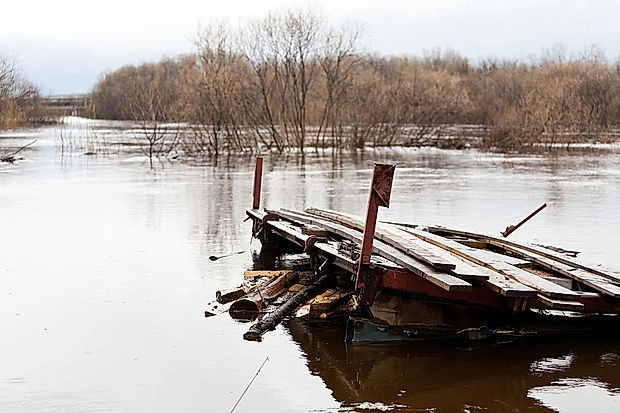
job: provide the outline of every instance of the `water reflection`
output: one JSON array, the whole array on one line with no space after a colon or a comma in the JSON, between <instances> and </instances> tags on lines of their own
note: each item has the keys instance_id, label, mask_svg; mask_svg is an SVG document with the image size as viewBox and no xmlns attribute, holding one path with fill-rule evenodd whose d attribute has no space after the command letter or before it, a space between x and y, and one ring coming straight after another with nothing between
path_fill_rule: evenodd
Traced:
<instances>
[{"instance_id":1,"label":"water reflection","mask_svg":"<svg viewBox=\"0 0 620 413\"><path fill-rule=\"evenodd\" d=\"M513 346L467 350L432 345L400 347L345 347L341 329L331 327L311 327L294 322L269 334L259 345L241 340L248 326L233 322L226 316L203 319L204 308L218 290L239 283L244 271L255 264L249 252L212 262L207 257L258 247L256 242L250 245L250 222L244 222L244 209L251 204L253 156L229 157L186 164L170 163L151 171L144 158L119 154L89 156L57 152L54 127L22 131L0 146L16 146L40 138L19 163L0 167L0 411L56 412L79 411L228 411L267 354L271 359L244 399L239 411L324 411L364 402L454 411L485 407L492 411L554 409L567 412L583 398L596 407L616 404L620 377L617 340L521 343ZM558 157L514 156L430 149L394 149L347 152L334 157L330 151L309 152L303 161L297 154L266 155L262 204L269 207L320 207L364 214L373 162L398 163L391 209L380 211L380 218L450 226L496 233L546 200L550 207L514 235L516 240L533 240L582 251L583 256L619 269L618 241L620 192L620 157L616 154L566 154ZM265 253L259 260L269 267L294 265ZM109 135L124 133L107 125Z\"/></svg>"},{"instance_id":2,"label":"water reflection","mask_svg":"<svg viewBox=\"0 0 620 413\"><path fill-rule=\"evenodd\" d=\"M306 355L310 372L321 377L342 406L354 406L363 401L376 402L389 406L405 405L402 410L463 411L548 411L548 408L564 412L593 410L599 412L616 412L620 406L620 366L617 360L620 350L617 339L599 339L594 349L589 339L559 343L555 341L532 341L494 347L456 348L449 345L433 344L363 346L343 344L343 328L332 326L310 326L295 319L287 324L293 339Z\"/></svg>"}]
</instances>

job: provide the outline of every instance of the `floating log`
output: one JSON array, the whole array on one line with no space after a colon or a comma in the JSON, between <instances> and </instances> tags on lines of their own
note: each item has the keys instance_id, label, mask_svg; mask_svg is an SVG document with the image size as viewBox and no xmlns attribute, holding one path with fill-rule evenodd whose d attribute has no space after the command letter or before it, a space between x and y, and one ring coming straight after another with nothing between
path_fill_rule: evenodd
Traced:
<instances>
[{"instance_id":1,"label":"floating log","mask_svg":"<svg viewBox=\"0 0 620 413\"><path fill-rule=\"evenodd\" d=\"M234 301L240 298L246 294L249 289L243 285L238 287L224 290L220 290L216 291L216 299L219 303L223 304Z\"/></svg>"},{"instance_id":2,"label":"floating log","mask_svg":"<svg viewBox=\"0 0 620 413\"><path fill-rule=\"evenodd\" d=\"M265 303L274 299L284 292L293 284L297 281L297 273L289 271L273 279L263 286L259 287L254 291L247 295L234 301L231 305L229 311L231 317L238 319L252 319L256 318L262 309Z\"/></svg>"},{"instance_id":3,"label":"floating log","mask_svg":"<svg viewBox=\"0 0 620 413\"><path fill-rule=\"evenodd\" d=\"M243 336L244 339L250 341L261 341L263 333L273 329L286 317L292 314L296 309L309 300L313 298L326 288L330 280L330 274L325 274L319 278L316 282L308 286L272 312L264 316L263 319L255 323Z\"/></svg>"}]
</instances>

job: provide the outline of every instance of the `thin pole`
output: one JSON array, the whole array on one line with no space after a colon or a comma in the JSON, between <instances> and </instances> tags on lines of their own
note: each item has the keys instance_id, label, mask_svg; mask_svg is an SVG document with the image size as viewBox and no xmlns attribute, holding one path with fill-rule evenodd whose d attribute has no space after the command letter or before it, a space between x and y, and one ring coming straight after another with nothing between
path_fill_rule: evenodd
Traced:
<instances>
[{"instance_id":1,"label":"thin pole","mask_svg":"<svg viewBox=\"0 0 620 413\"><path fill-rule=\"evenodd\" d=\"M247 386L231 410L231 413L233 413L236 408L256 378L265 364L269 359L269 356L267 356Z\"/></svg>"},{"instance_id":2,"label":"thin pole","mask_svg":"<svg viewBox=\"0 0 620 413\"><path fill-rule=\"evenodd\" d=\"M501 233L505 238L507 237L513 232L524 224L534 216L544 209L548 205L545 203L529 215L516 225L511 225L506 228L505 231L501 232Z\"/></svg>"}]
</instances>

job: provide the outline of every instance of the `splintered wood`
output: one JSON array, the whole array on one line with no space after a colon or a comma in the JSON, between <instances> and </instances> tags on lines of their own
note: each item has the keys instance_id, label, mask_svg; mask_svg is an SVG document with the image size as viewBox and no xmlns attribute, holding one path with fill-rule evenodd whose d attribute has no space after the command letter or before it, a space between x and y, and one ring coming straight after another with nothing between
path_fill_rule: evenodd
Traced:
<instances>
[{"instance_id":1,"label":"splintered wood","mask_svg":"<svg viewBox=\"0 0 620 413\"><path fill-rule=\"evenodd\" d=\"M294 271L292 270L248 270L244 272L244 278L268 277L272 278L273 277L277 277Z\"/></svg>"},{"instance_id":2,"label":"splintered wood","mask_svg":"<svg viewBox=\"0 0 620 413\"><path fill-rule=\"evenodd\" d=\"M328 311L346 299L350 294L343 291L339 291L334 289L329 289L307 302L306 304L299 308L295 314L296 318L304 318L311 317L326 318Z\"/></svg>"}]
</instances>

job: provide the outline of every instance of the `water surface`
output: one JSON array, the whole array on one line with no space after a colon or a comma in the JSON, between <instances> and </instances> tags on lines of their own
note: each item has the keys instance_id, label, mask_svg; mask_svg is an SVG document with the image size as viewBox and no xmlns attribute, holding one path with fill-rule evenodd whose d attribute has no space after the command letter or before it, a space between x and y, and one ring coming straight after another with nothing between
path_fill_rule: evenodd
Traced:
<instances>
[{"instance_id":1,"label":"water surface","mask_svg":"<svg viewBox=\"0 0 620 413\"><path fill-rule=\"evenodd\" d=\"M205 319L202 312L217 290L239 282L245 269L252 268L259 243L250 243L250 222L244 222L244 209L251 204L253 161L251 157L231 157L196 165L164 162L152 171L143 156L122 154L86 156L79 151L58 152L58 129L42 128L1 134L0 147L17 146L38 137L38 143L23 153L25 161L0 167L0 411L22 412L229 411L264 359L270 358L236 410L285 412L326 411L387 407L425 411L620 411L620 345L616 339L540 341L474 349L461 349L442 345L349 347L343 343L342 329L315 327L294 320L267 335L261 344L241 340L249 325L232 321L227 315ZM266 156L262 204L273 207L319 206L363 215L374 161L398 163L390 209L380 211L382 219L441 225L496 234L546 201L549 207L510 238L580 250L584 259L619 269L620 150L613 148L607 152L562 153L551 156L514 156L431 149L402 149L354 152L334 157L329 152L299 156ZM248 252L213 262L207 256L241 250Z\"/></svg>"}]
</instances>

